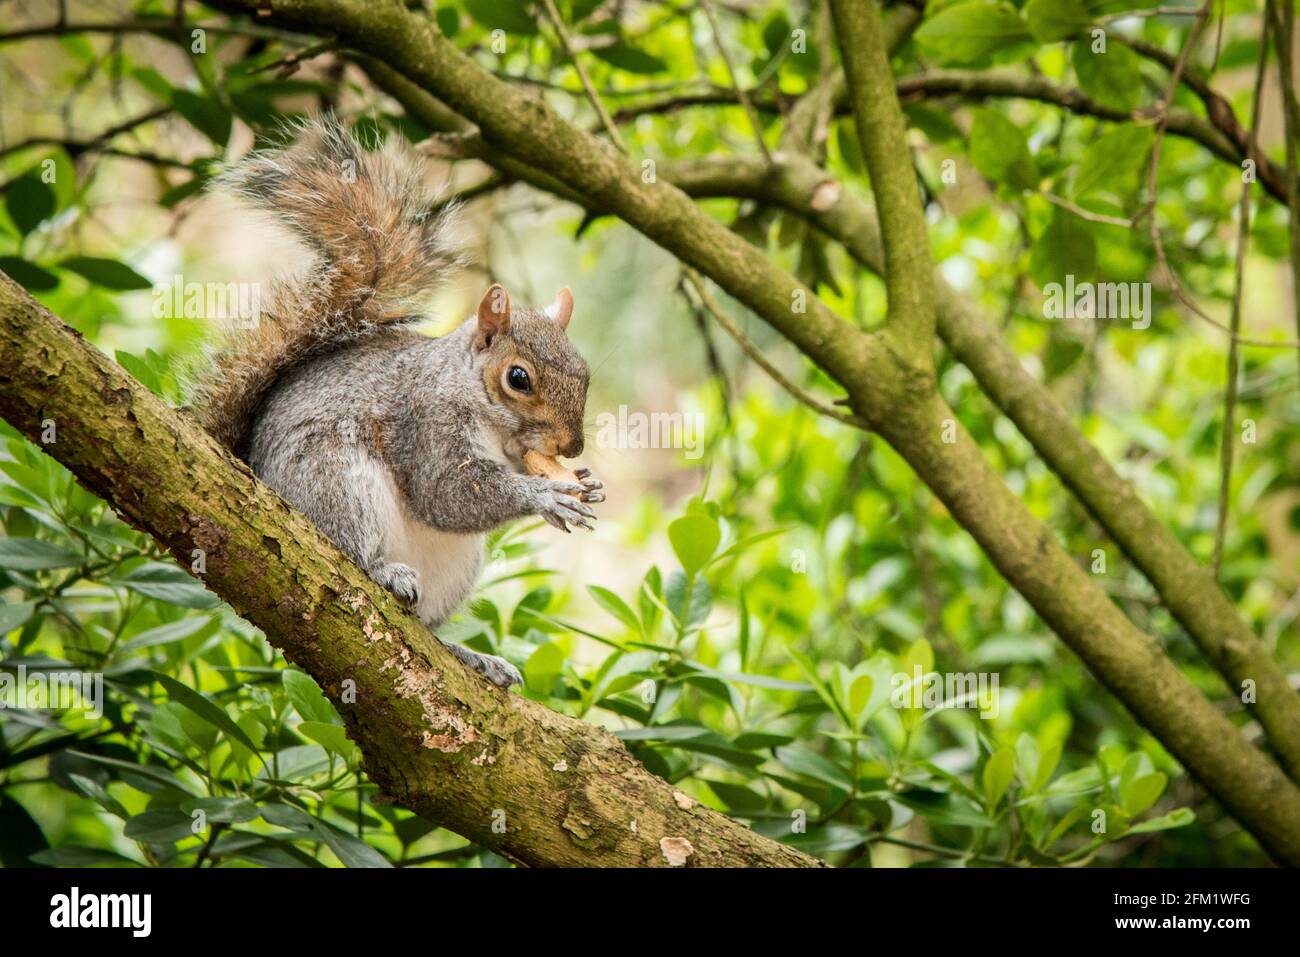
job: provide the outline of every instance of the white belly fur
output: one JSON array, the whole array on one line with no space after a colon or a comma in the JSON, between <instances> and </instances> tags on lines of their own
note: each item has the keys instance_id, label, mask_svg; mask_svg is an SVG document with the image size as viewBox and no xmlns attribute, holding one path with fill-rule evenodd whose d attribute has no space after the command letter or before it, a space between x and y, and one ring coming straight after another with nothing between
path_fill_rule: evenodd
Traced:
<instances>
[{"instance_id":1,"label":"white belly fur","mask_svg":"<svg viewBox=\"0 0 1300 957\"><path fill-rule=\"evenodd\" d=\"M388 561L404 563L415 569L420 583L421 597L416 612L425 623L433 627L441 624L459 608L472 591L483 564L485 535L478 533L458 533L441 531L425 524L409 512L390 475L385 477L392 494L392 513L384 516L384 556Z\"/></svg>"}]
</instances>

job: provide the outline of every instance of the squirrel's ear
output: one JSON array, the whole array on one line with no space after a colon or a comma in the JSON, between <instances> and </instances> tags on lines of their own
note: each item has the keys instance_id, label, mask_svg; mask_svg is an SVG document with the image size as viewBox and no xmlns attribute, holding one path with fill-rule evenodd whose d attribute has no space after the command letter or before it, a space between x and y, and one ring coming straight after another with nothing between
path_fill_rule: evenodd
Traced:
<instances>
[{"instance_id":1,"label":"squirrel's ear","mask_svg":"<svg viewBox=\"0 0 1300 957\"><path fill-rule=\"evenodd\" d=\"M508 331L510 326L511 306L508 292L501 284L495 283L487 290L479 303L476 311L477 325L475 345L479 350L487 348L498 335Z\"/></svg>"},{"instance_id":2,"label":"squirrel's ear","mask_svg":"<svg viewBox=\"0 0 1300 957\"><path fill-rule=\"evenodd\" d=\"M573 306L573 299L572 294L568 287L564 287L557 294L555 299L544 311L545 315L558 325L562 330L566 329L572 314Z\"/></svg>"}]
</instances>

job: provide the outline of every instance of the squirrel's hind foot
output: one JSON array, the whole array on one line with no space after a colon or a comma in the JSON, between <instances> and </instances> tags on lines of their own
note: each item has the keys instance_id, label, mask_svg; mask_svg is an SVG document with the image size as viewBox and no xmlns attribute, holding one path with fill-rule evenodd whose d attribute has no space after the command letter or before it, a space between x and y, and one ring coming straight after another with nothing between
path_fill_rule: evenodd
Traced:
<instances>
[{"instance_id":1,"label":"squirrel's hind foot","mask_svg":"<svg viewBox=\"0 0 1300 957\"><path fill-rule=\"evenodd\" d=\"M408 608L415 608L420 602L421 592L418 575L414 568L406 564L395 562L382 562L369 569L370 577L388 590Z\"/></svg>"},{"instance_id":2,"label":"squirrel's hind foot","mask_svg":"<svg viewBox=\"0 0 1300 957\"><path fill-rule=\"evenodd\" d=\"M458 644L444 643L445 647L471 668L488 679L491 683L500 688L507 688L512 685L523 685L522 675L515 666L501 657L483 654Z\"/></svg>"}]
</instances>

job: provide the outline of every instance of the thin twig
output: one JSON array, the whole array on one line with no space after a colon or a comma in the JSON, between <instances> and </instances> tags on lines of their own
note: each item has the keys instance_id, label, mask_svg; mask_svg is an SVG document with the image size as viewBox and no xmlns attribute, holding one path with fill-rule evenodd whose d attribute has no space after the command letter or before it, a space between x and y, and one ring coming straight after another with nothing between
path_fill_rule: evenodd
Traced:
<instances>
[{"instance_id":1,"label":"thin twig","mask_svg":"<svg viewBox=\"0 0 1300 957\"><path fill-rule=\"evenodd\" d=\"M50 137L33 137L0 148L0 157L29 148L37 146L61 145L74 157L78 152L93 151L117 136L134 130L140 126L168 115L173 111L171 106L164 106L155 108L119 123L86 140L61 139Z\"/></svg>"},{"instance_id":2,"label":"thin twig","mask_svg":"<svg viewBox=\"0 0 1300 957\"><path fill-rule=\"evenodd\" d=\"M1069 200L1049 192L1044 192L1040 195L1050 203L1064 209L1081 218L1091 222L1131 229L1140 221L1145 211L1132 218L1111 216L1090 211Z\"/></svg>"},{"instance_id":3,"label":"thin twig","mask_svg":"<svg viewBox=\"0 0 1300 957\"><path fill-rule=\"evenodd\" d=\"M1292 275L1292 297L1297 331L1300 335L1300 218L1295 213L1298 187L1296 179L1297 171L1296 139L1300 132L1300 106L1297 102L1292 54L1294 39L1294 8L1290 0L1280 9L1275 0L1267 0L1265 11L1271 23L1275 47L1279 62L1279 75L1283 105L1288 197L1291 214L1288 219L1289 256Z\"/></svg>"},{"instance_id":4,"label":"thin twig","mask_svg":"<svg viewBox=\"0 0 1300 957\"><path fill-rule=\"evenodd\" d=\"M333 39L328 39L312 46L296 50L281 58L266 64L252 71L250 75L254 75L273 70L278 68L277 79L283 79L297 72L303 62L336 49L338 43Z\"/></svg>"},{"instance_id":5,"label":"thin twig","mask_svg":"<svg viewBox=\"0 0 1300 957\"><path fill-rule=\"evenodd\" d=\"M286 42L305 46L315 42L312 38L294 32L245 24L218 23L212 24L191 22L178 25L172 18L141 18L131 20L112 22L56 22L0 33L0 43L45 37L55 37L77 33L103 33L107 34L148 33L170 37L178 33L198 29L217 34Z\"/></svg>"},{"instance_id":6,"label":"thin twig","mask_svg":"<svg viewBox=\"0 0 1300 957\"><path fill-rule=\"evenodd\" d=\"M793 382L771 363L745 334L708 291L700 275L693 269L683 263L682 270L703 306L734 340L744 353L795 399L820 414L849 425L864 429L868 428L867 422L859 416L839 410L821 401Z\"/></svg>"},{"instance_id":7,"label":"thin twig","mask_svg":"<svg viewBox=\"0 0 1300 957\"><path fill-rule=\"evenodd\" d=\"M542 0L542 5L548 18L560 41L562 47L575 69L583 88L603 127L616 147L622 152L626 152L626 147L616 126L596 91L585 68L577 55L567 29L553 0Z\"/></svg>"},{"instance_id":8,"label":"thin twig","mask_svg":"<svg viewBox=\"0 0 1300 957\"><path fill-rule=\"evenodd\" d=\"M1230 503L1230 489L1236 440L1235 413L1238 391L1239 363L1239 349L1236 337L1240 327L1244 286L1244 265L1249 243L1252 178L1244 176L1239 208L1239 224L1234 275L1234 292L1230 321L1232 337L1229 343L1220 454L1221 471L1216 526L1211 566L1212 576L1219 578ZM1253 102L1249 144L1253 148L1260 122L1263 82L1266 71L1270 25L1267 15L1263 22L1259 44L1260 56L1253 91Z\"/></svg>"},{"instance_id":9,"label":"thin twig","mask_svg":"<svg viewBox=\"0 0 1300 957\"><path fill-rule=\"evenodd\" d=\"M1171 107L1189 57L1207 23L1213 0L1206 0L1190 30L1188 38L1175 63L1168 85L1165 90L1152 151L1147 183L1148 199L1154 205L1157 192L1157 176L1163 139L1168 124ZM1209 315L1188 295L1169 263L1160 234L1158 220L1153 210L1150 222L1150 234L1157 260L1166 283L1175 299L1196 316L1231 337L1233 342L1247 345L1276 348L1300 348L1300 340L1267 340L1246 338L1234 334L1230 327Z\"/></svg>"},{"instance_id":10,"label":"thin twig","mask_svg":"<svg viewBox=\"0 0 1300 957\"><path fill-rule=\"evenodd\" d=\"M1195 9L1188 7L1162 6L1143 10L1138 9L1108 14L1100 21L1104 24L1120 20L1134 18L1149 18L1163 16L1191 16L1196 14Z\"/></svg>"},{"instance_id":11,"label":"thin twig","mask_svg":"<svg viewBox=\"0 0 1300 957\"><path fill-rule=\"evenodd\" d=\"M716 47L725 65L736 96L749 118L759 149L768 163L772 164L772 156L764 138L763 129L752 103L740 84L731 58L725 47L717 19L710 0L699 0L699 5L709 22ZM549 3L553 0L545 0Z\"/></svg>"}]
</instances>

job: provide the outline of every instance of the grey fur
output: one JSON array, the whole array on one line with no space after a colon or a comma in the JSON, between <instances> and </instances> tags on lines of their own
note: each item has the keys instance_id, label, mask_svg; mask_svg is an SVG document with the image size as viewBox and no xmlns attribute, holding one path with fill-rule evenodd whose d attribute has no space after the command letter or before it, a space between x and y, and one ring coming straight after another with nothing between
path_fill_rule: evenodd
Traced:
<instances>
[{"instance_id":1,"label":"grey fur","mask_svg":"<svg viewBox=\"0 0 1300 957\"><path fill-rule=\"evenodd\" d=\"M280 320L299 328L320 321L315 334L283 338L297 353L279 357L262 378L264 386L243 428L226 429L255 472L316 524L344 552L436 630L472 591L482 564L484 535L505 522L536 514L566 532L569 525L591 528L591 504L604 500L603 485L583 469L577 485L524 474L523 452L580 454L588 370L561 327L542 312L515 307L501 328L488 337L474 317L444 338L427 338L398 323L379 324L360 314L285 317ZM332 237L380 227L357 219L362 210L383 210L389 201L403 203L388 222L410 221L409 196L393 185L404 178L381 167L357 187L369 189L367 202L336 210L296 192L285 219L318 249L334 244L309 235L316 226ZM330 151L320 161L297 150L254 159L267 178L230 176L276 212L283 165L291 161L304 168L327 166L350 147L337 129L311 129L310 148ZM348 271L326 255L318 268L329 270L333 300L373 311L373 303L387 300L383 257L372 260L367 289L350 296ZM449 646L461 659L500 687L523 682L513 664L460 646ZM498 372L517 362L526 362L537 379L535 393L521 397L505 390ZM390 259L401 264L398 300L415 299L409 257ZM225 411L212 405L215 434L240 414L236 401ZM432 249L419 253L432 261L442 254ZM352 221L332 230L329 218ZM443 242L441 222L430 244Z\"/></svg>"}]
</instances>

